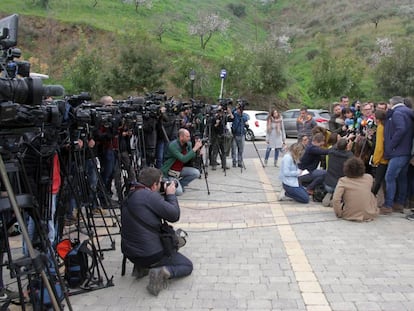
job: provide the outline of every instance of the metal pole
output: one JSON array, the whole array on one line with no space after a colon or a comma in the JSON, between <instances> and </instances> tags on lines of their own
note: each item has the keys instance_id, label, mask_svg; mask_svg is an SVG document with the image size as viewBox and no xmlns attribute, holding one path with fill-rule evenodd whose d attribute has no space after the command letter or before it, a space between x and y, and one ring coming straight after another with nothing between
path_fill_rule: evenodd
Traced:
<instances>
[{"instance_id":1,"label":"metal pole","mask_svg":"<svg viewBox=\"0 0 414 311\"><path fill-rule=\"evenodd\" d=\"M14 212L16 219L20 226L24 240L26 243L29 255L32 260L36 258L36 254L30 239L25 223L21 214L12 188L10 183L2 156L0 155L0 170L1 178L7 191L9 200ZM52 288L46 274L43 269L40 274L48 292L53 306L54 310L61 310L61 309L57 301Z\"/></svg>"},{"instance_id":2,"label":"metal pole","mask_svg":"<svg viewBox=\"0 0 414 311\"><path fill-rule=\"evenodd\" d=\"M220 99L224 98L223 97L223 93L224 83L224 79L221 79L221 88L219 98Z\"/></svg>"}]
</instances>

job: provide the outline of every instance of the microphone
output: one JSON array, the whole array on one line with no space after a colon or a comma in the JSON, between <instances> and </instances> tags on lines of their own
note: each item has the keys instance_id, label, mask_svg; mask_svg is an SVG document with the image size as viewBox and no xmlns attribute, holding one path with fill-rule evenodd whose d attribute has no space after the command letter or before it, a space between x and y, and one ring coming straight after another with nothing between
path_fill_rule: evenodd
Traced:
<instances>
[{"instance_id":1,"label":"microphone","mask_svg":"<svg viewBox=\"0 0 414 311\"><path fill-rule=\"evenodd\" d=\"M47 97L52 96L52 97L57 96L63 96L65 91L62 85L44 85L43 88L43 96Z\"/></svg>"}]
</instances>

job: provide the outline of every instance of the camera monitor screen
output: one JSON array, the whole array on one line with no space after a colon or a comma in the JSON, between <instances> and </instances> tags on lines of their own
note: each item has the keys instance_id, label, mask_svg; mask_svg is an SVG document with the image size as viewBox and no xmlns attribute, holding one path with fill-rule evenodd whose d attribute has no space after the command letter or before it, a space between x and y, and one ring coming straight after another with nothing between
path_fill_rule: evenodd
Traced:
<instances>
[{"instance_id":1,"label":"camera monitor screen","mask_svg":"<svg viewBox=\"0 0 414 311\"><path fill-rule=\"evenodd\" d=\"M17 14L13 14L0 20L0 46L4 49L16 46L17 45L18 25L18 16Z\"/></svg>"}]
</instances>

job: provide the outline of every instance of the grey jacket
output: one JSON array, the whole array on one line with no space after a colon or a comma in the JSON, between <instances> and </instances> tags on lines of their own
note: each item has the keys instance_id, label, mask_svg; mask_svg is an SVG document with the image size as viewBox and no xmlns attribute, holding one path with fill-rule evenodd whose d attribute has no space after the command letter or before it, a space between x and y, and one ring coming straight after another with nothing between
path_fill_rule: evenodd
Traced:
<instances>
[{"instance_id":1,"label":"grey jacket","mask_svg":"<svg viewBox=\"0 0 414 311\"><path fill-rule=\"evenodd\" d=\"M121 208L121 221L122 225L121 236L121 247L123 254L129 258L144 257L150 257L158 254L160 260L163 254L163 249L159 235L140 224L132 215L134 215L147 224L152 227L159 230L162 219L172 222L178 221L180 216L180 210L177 198L174 194L170 195L166 195L165 199L159 192L155 192L140 184L138 185L143 187L131 193L126 204Z\"/></svg>"}]
</instances>

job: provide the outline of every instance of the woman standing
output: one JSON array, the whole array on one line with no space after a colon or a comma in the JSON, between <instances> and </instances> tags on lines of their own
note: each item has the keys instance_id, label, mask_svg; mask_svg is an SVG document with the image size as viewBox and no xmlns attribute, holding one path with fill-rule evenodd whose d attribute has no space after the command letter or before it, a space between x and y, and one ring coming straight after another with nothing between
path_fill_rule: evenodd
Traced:
<instances>
[{"instance_id":1,"label":"woman standing","mask_svg":"<svg viewBox=\"0 0 414 311\"><path fill-rule=\"evenodd\" d=\"M289 151L283 157L281 163L280 175L279 177L282 183L283 188L280 194L279 199L281 201L287 200L288 197L300 203L309 203L309 196L305 188L299 185L298 177L302 172L297 165L304 152L304 146L300 143L295 143L290 146Z\"/></svg>"},{"instance_id":2,"label":"woman standing","mask_svg":"<svg viewBox=\"0 0 414 311\"><path fill-rule=\"evenodd\" d=\"M277 167L277 162L281 148L285 146L286 135L284 128L283 120L281 116L277 110L273 109L271 113L267 119L267 132L266 139L267 147L265 155L265 165L267 165L270 154L272 148L274 148L274 166Z\"/></svg>"}]
</instances>

